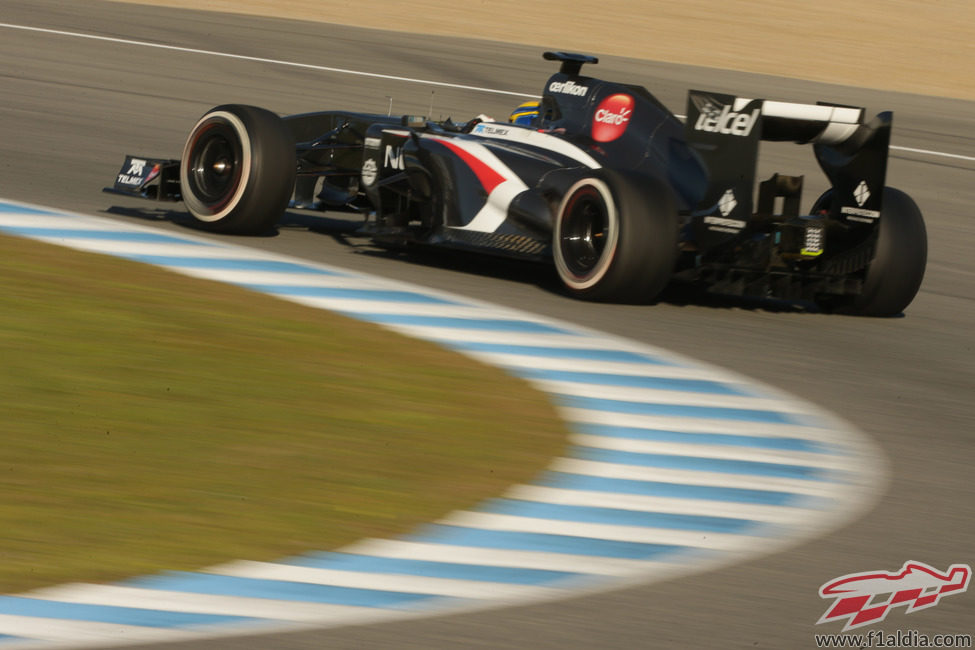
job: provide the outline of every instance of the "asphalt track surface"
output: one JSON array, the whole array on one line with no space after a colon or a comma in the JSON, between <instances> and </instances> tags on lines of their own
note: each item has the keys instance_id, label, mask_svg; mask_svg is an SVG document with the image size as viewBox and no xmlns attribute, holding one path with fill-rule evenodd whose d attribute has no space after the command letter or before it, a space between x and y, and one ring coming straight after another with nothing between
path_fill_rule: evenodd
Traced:
<instances>
[{"instance_id":1,"label":"asphalt track surface","mask_svg":"<svg viewBox=\"0 0 975 650\"><path fill-rule=\"evenodd\" d=\"M742 565L682 579L556 603L411 622L171 647L250 648L394 647L399 648L813 647L813 633L832 631L813 625L826 608L817 593L820 584L845 573L898 568L909 559L939 567L972 562L975 534L972 480L975 379L975 265L970 252L975 236L970 214L975 198L975 103L870 91L683 66L604 58L598 74L643 84L679 113L688 87L796 101L828 100L895 112L894 146L887 183L911 193L926 215L930 248L927 276L917 299L901 319L863 319L820 315L774 305L713 300L626 306L584 304L561 296L551 275L528 266L446 256L401 260L322 229L321 222L291 212L275 236L242 241L248 245L452 291L647 342L735 370L819 403L866 432L881 446L889 464L890 482L878 505L860 521L800 547ZM0 196L183 231L180 204L148 204L101 194L127 153L178 157L187 130L210 106L232 102L252 103L286 114L331 107L385 112L392 97L394 113L428 113L464 119L481 112L504 117L518 97L181 51L0 27ZM0 8L1 22L492 89L534 95L551 70L537 48L376 32L278 20L211 15L95 2L65 7L61 2L6 0ZM975 632L971 594L964 594L923 612L891 614L883 629L913 629L930 634ZM766 148L762 171L807 174L807 204L824 185L808 148L784 145ZM903 148L954 154L950 157L907 151Z\"/></svg>"}]
</instances>

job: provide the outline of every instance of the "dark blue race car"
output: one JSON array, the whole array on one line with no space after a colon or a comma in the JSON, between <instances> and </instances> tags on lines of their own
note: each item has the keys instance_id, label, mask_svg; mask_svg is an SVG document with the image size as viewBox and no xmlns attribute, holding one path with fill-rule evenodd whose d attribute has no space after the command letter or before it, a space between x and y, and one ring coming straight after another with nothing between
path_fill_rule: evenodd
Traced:
<instances>
[{"instance_id":1,"label":"dark blue race car","mask_svg":"<svg viewBox=\"0 0 975 650\"><path fill-rule=\"evenodd\" d=\"M560 70L547 80L540 101L520 107L507 124L474 120L464 123L330 110L284 118L252 106L226 105L212 109L192 128L180 161L128 156L110 191L156 199L181 200L201 227L218 232L254 235L272 229L286 209L357 211L365 215L360 233L385 246L443 246L553 263L568 293L584 299L621 302L650 302L671 282L690 283L716 293L814 301L826 309L866 315L897 315L915 298L926 264L926 233L920 210L906 193L885 186L892 113L864 121L864 109L830 104L795 104L691 90L683 123L643 87L583 76L582 65L598 62L586 55L546 52L544 58L560 62ZM755 175L760 141L810 143L831 188L802 210L803 177L776 174L758 183Z\"/></svg>"}]
</instances>

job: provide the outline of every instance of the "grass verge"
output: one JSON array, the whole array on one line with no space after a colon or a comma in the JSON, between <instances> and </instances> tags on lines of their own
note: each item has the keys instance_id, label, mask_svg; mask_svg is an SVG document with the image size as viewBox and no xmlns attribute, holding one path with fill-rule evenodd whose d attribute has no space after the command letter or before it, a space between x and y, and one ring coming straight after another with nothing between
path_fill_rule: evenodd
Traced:
<instances>
[{"instance_id":1,"label":"grass verge","mask_svg":"<svg viewBox=\"0 0 975 650\"><path fill-rule=\"evenodd\" d=\"M364 537L395 534L491 495L538 472L565 445L565 430L542 395L502 373L430 344L401 337L374 326L224 285L187 278L161 269L0 235L0 442L0 592L11 592L67 581L105 581L167 569L192 569L232 559L270 560L305 551L335 548Z\"/></svg>"}]
</instances>

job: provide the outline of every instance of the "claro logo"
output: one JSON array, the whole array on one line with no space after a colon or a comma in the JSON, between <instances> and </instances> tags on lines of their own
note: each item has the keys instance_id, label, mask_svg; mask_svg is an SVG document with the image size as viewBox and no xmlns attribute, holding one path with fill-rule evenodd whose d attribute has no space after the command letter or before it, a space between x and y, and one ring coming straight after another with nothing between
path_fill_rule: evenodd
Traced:
<instances>
[{"instance_id":1,"label":"claro logo","mask_svg":"<svg viewBox=\"0 0 975 650\"><path fill-rule=\"evenodd\" d=\"M635 103L632 96L620 93L608 96L601 101L593 117L592 130L592 138L598 142L607 142L615 140L622 136L630 123Z\"/></svg>"}]
</instances>

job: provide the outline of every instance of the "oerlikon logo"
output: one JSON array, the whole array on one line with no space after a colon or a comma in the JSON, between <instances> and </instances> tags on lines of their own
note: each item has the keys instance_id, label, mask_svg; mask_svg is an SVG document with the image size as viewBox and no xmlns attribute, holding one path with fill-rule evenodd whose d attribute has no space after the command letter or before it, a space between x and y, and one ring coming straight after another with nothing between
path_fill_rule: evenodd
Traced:
<instances>
[{"instance_id":1,"label":"oerlikon logo","mask_svg":"<svg viewBox=\"0 0 975 650\"><path fill-rule=\"evenodd\" d=\"M971 565L953 564L943 573L921 562L909 561L897 572L875 571L845 575L831 580L820 587L819 594L824 599L835 598L835 602L820 619L817 624L846 619L843 631L883 621L892 607L906 606L906 614L937 605L943 596L959 594L967 590L971 576Z\"/></svg>"},{"instance_id":2,"label":"oerlikon logo","mask_svg":"<svg viewBox=\"0 0 975 650\"><path fill-rule=\"evenodd\" d=\"M608 96L601 101L593 117L592 130L592 138L598 142L607 142L612 141L622 136L630 122L634 107L634 100L632 96L620 93Z\"/></svg>"}]
</instances>

